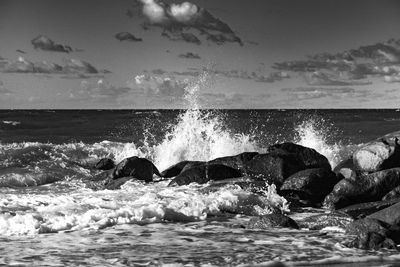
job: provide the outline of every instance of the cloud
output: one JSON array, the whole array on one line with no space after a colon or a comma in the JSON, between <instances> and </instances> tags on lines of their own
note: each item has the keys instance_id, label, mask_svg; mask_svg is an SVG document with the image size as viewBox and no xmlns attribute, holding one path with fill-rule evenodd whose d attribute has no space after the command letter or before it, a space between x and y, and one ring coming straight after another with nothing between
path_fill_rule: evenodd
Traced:
<instances>
[{"instance_id":1,"label":"cloud","mask_svg":"<svg viewBox=\"0 0 400 267\"><path fill-rule=\"evenodd\" d=\"M185 93L185 89L188 85L189 81L187 80L180 80L175 77L171 76L154 76L146 73L144 74L138 75L134 77L133 81L130 82L130 84L135 86L144 90L147 95L165 96L176 97L182 97Z\"/></svg>"},{"instance_id":2,"label":"cloud","mask_svg":"<svg viewBox=\"0 0 400 267\"><path fill-rule=\"evenodd\" d=\"M104 79L100 79L96 81L91 81L85 80L80 83L80 88L77 90L70 90L69 95L69 99L78 99L82 100L87 99L99 99L110 100L115 99L128 93L131 89L127 87L116 87L112 85Z\"/></svg>"},{"instance_id":3,"label":"cloud","mask_svg":"<svg viewBox=\"0 0 400 267\"><path fill-rule=\"evenodd\" d=\"M42 35L40 35L35 38L31 40L31 42L35 49L39 49L41 50L48 51L63 52L68 53L73 51L71 47L69 46L64 45L55 43L55 42L46 36Z\"/></svg>"},{"instance_id":4,"label":"cloud","mask_svg":"<svg viewBox=\"0 0 400 267\"><path fill-rule=\"evenodd\" d=\"M190 52L188 52L184 54L180 54L179 56L180 58L191 59L201 59L201 58L198 54Z\"/></svg>"},{"instance_id":5,"label":"cloud","mask_svg":"<svg viewBox=\"0 0 400 267\"><path fill-rule=\"evenodd\" d=\"M120 41L126 41L135 42L139 42L143 41L142 38L135 37L134 35L128 32L120 32L116 34L115 37L117 39Z\"/></svg>"},{"instance_id":6,"label":"cloud","mask_svg":"<svg viewBox=\"0 0 400 267\"><path fill-rule=\"evenodd\" d=\"M348 87L333 88L303 87L299 87L295 88L285 88L280 91L287 93L292 99L299 100L307 100L321 98L325 98L327 97L341 99L351 97L362 97L367 95L367 90L356 90L352 88Z\"/></svg>"},{"instance_id":7,"label":"cloud","mask_svg":"<svg viewBox=\"0 0 400 267\"><path fill-rule=\"evenodd\" d=\"M0 94L3 95L9 95L13 94L13 92L7 89L2 81L0 81Z\"/></svg>"},{"instance_id":8,"label":"cloud","mask_svg":"<svg viewBox=\"0 0 400 267\"><path fill-rule=\"evenodd\" d=\"M148 29L150 27L160 27L163 31L163 36L172 40L180 40L193 43L199 43L201 42L198 36L193 33L187 31L195 30L197 34L205 36L206 39L217 44L222 44L226 42L236 42L243 46L243 44L241 40L226 23L215 17L207 10L189 2L184 2L180 4L167 4L161 1L151 0L139 0L143 6L142 12L149 22L144 25L144 29ZM192 34L193 36L189 35L184 34ZM194 36L198 39L192 37Z\"/></svg>"},{"instance_id":9,"label":"cloud","mask_svg":"<svg viewBox=\"0 0 400 267\"><path fill-rule=\"evenodd\" d=\"M340 79L340 77L338 77L333 73L319 71L315 71L315 72L306 73L304 77L308 85L325 86L339 86L360 85L364 85L371 84L371 82L367 81L344 80Z\"/></svg>"},{"instance_id":10,"label":"cloud","mask_svg":"<svg viewBox=\"0 0 400 267\"><path fill-rule=\"evenodd\" d=\"M64 65L60 65L52 63L46 61L36 62L31 62L20 56L17 60L13 61L4 60L0 62L0 71L7 73L34 73L57 74L96 74L100 73L96 68L89 63L85 61L77 59L64 59Z\"/></svg>"}]
</instances>

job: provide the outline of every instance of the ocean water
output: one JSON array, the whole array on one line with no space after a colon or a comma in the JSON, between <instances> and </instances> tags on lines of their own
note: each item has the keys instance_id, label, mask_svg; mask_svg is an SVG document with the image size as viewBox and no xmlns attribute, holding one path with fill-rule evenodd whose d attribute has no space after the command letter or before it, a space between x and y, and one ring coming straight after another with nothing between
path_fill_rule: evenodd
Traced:
<instances>
[{"instance_id":1,"label":"ocean water","mask_svg":"<svg viewBox=\"0 0 400 267\"><path fill-rule=\"evenodd\" d=\"M255 266L273 266L277 261L289 266L319 265L376 266L396 264L400 259L396 250L366 251L347 248L341 244L347 239L342 229L325 229L320 231L279 229L259 230L248 230L243 227L253 215L267 214L279 209L298 221L325 210L309 209L301 213L290 210L289 203L276 193L274 185L266 185L266 191L256 194L229 184L213 192L201 190L208 185L192 185L170 188L167 180L147 185L139 181L128 182L119 190L101 190L94 178L102 172L88 167L103 157L113 158L117 162L129 156L141 156L152 160L160 171L182 160L206 160L248 151L263 152L271 144L288 141L314 148L327 157L333 166L353 152L359 145L390 132L400 130L400 112L396 110L200 110L192 91L187 94L188 110L0 110L0 265L9 266Z\"/></svg>"}]
</instances>

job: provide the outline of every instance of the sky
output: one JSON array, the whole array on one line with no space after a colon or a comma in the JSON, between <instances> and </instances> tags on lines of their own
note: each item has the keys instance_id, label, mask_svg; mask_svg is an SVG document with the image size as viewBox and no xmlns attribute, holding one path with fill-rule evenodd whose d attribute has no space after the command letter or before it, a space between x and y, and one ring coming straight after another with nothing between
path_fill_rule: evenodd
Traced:
<instances>
[{"instance_id":1,"label":"sky","mask_svg":"<svg viewBox=\"0 0 400 267\"><path fill-rule=\"evenodd\" d=\"M199 106L203 108L263 108L400 108L400 0L193 0L189 2L164 0L0 0L0 109L132 109L187 108L189 104L184 97L187 91L195 87Z\"/></svg>"}]
</instances>

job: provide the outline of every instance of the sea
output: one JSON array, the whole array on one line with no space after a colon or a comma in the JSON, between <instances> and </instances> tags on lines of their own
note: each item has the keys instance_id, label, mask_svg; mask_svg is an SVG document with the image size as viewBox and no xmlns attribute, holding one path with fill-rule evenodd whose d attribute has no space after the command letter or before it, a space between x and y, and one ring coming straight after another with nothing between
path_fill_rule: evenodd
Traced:
<instances>
[{"instance_id":1,"label":"sea","mask_svg":"<svg viewBox=\"0 0 400 267\"><path fill-rule=\"evenodd\" d=\"M190 104L187 109L173 110L0 110L0 266L276 266L398 266L400 254L393 250L369 251L345 247L342 243L350 238L339 228L328 228L320 230L275 228L264 230L250 230L245 227L251 216L267 214L279 210L299 222L308 216L327 212L321 209L292 210L289 202L277 194L275 186L266 184L265 190L256 193L242 189L235 185L227 185L215 190L204 190L208 185L191 184L186 186L168 187L168 180L146 184L140 181L130 181L117 190L105 190L92 179L102 172L89 167L105 156L118 162L130 156L146 157L161 171L182 160L210 160L217 157L233 155L246 151L264 152L268 146L281 142L292 142L313 148L327 157L333 167L362 144L390 132L400 130L400 111L395 109L275 110L206 110Z\"/></svg>"}]
</instances>

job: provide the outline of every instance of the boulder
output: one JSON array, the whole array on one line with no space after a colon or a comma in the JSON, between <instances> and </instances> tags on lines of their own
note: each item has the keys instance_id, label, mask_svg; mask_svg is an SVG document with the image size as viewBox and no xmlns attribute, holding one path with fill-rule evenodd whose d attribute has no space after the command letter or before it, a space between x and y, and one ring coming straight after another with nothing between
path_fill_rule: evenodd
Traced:
<instances>
[{"instance_id":1,"label":"boulder","mask_svg":"<svg viewBox=\"0 0 400 267\"><path fill-rule=\"evenodd\" d=\"M347 214L353 218L357 219L364 218L369 215L398 203L400 200L391 200L387 201L378 201L372 202L362 203L351 205L340 209L336 211L339 212Z\"/></svg>"},{"instance_id":2,"label":"boulder","mask_svg":"<svg viewBox=\"0 0 400 267\"><path fill-rule=\"evenodd\" d=\"M397 239L397 236L399 232L398 229L393 229L390 225L378 220L370 218L366 218L357 220L349 224L346 228L345 233L356 237L353 240L345 244L346 246L359 248L362 249L379 249L383 248L392 249L396 249L396 244L392 237Z\"/></svg>"},{"instance_id":3,"label":"boulder","mask_svg":"<svg viewBox=\"0 0 400 267\"><path fill-rule=\"evenodd\" d=\"M248 176L270 183L274 183L276 186L280 187L286 178L297 172L306 168L303 162L298 159L294 154L286 153L282 152L278 153L273 153L261 154L257 155L251 160L246 164L246 169L245 171Z\"/></svg>"},{"instance_id":4,"label":"boulder","mask_svg":"<svg viewBox=\"0 0 400 267\"><path fill-rule=\"evenodd\" d=\"M230 178L236 178L241 176L241 172L231 167L219 164L210 164L206 163L201 165L192 167L183 171L170 182L168 186L186 185L194 182L199 184L203 184L208 182L212 180L220 180Z\"/></svg>"},{"instance_id":5,"label":"boulder","mask_svg":"<svg viewBox=\"0 0 400 267\"><path fill-rule=\"evenodd\" d=\"M269 214L255 217L251 218L247 225L246 229L260 229L271 230L271 228L278 227L290 228L299 229L298 225L294 220L287 216L282 214L276 213L272 214Z\"/></svg>"},{"instance_id":6,"label":"boulder","mask_svg":"<svg viewBox=\"0 0 400 267\"><path fill-rule=\"evenodd\" d=\"M116 190L122 188L120 187L128 181L135 179L134 177L123 177L113 180L108 180L104 186L104 189L112 190Z\"/></svg>"},{"instance_id":7,"label":"boulder","mask_svg":"<svg viewBox=\"0 0 400 267\"><path fill-rule=\"evenodd\" d=\"M114 168L115 166L115 164L113 160L108 158L102 158L95 164L94 168L100 170L109 170Z\"/></svg>"},{"instance_id":8,"label":"boulder","mask_svg":"<svg viewBox=\"0 0 400 267\"><path fill-rule=\"evenodd\" d=\"M144 158L140 158L136 156L132 156L134 157L127 158L122 161L117 165L112 173L112 179L117 179L122 177L126 177L130 176L140 180L145 180L143 181L149 182L153 180L153 174L160 176L159 172L152 162Z\"/></svg>"},{"instance_id":9,"label":"boulder","mask_svg":"<svg viewBox=\"0 0 400 267\"><path fill-rule=\"evenodd\" d=\"M397 186L383 197L382 200L389 200L400 199L400 186Z\"/></svg>"},{"instance_id":10,"label":"boulder","mask_svg":"<svg viewBox=\"0 0 400 267\"><path fill-rule=\"evenodd\" d=\"M386 208L372 214L367 217L368 218L376 219L382 221L391 225L396 225L400 226L400 203L396 203L396 204L390 206Z\"/></svg>"},{"instance_id":11,"label":"boulder","mask_svg":"<svg viewBox=\"0 0 400 267\"><path fill-rule=\"evenodd\" d=\"M354 204L366 202L371 202L381 200L385 195L396 187L400 185L400 168L395 168L386 170L360 176L355 180L351 179L344 179L335 185L332 192L326 197L323 204L326 208L333 209L339 209Z\"/></svg>"},{"instance_id":12,"label":"boulder","mask_svg":"<svg viewBox=\"0 0 400 267\"><path fill-rule=\"evenodd\" d=\"M207 163L212 164L220 164L228 166L235 169L243 171L244 170L247 163L257 155L260 154L257 152L244 152L242 153L237 155L224 157L217 158L212 160Z\"/></svg>"},{"instance_id":13,"label":"boulder","mask_svg":"<svg viewBox=\"0 0 400 267\"><path fill-rule=\"evenodd\" d=\"M269 147L267 152L274 153L287 153L295 155L298 159L301 162L305 165L304 169L317 168L323 168L331 170L331 166L327 158L313 149L292 143L288 142L286 143L276 144Z\"/></svg>"},{"instance_id":14,"label":"boulder","mask_svg":"<svg viewBox=\"0 0 400 267\"><path fill-rule=\"evenodd\" d=\"M325 214L319 214L308 217L298 222L299 226L302 228L307 228L311 230L320 230L326 227L337 227L345 229L349 223L353 222L355 220L346 214L337 212L331 212L333 213Z\"/></svg>"},{"instance_id":15,"label":"boulder","mask_svg":"<svg viewBox=\"0 0 400 267\"><path fill-rule=\"evenodd\" d=\"M334 173L338 175L342 175L343 177L344 178L348 179L353 178L355 178L356 174L355 169L353 162L353 158L351 157L347 159L340 162L333 170Z\"/></svg>"},{"instance_id":16,"label":"boulder","mask_svg":"<svg viewBox=\"0 0 400 267\"><path fill-rule=\"evenodd\" d=\"M367 172L369 173L392 168L396 167L400 167L400 148L397 137L392 144L388 142L384 137L380 139L375 141L370 142L358 149L353 153L353 161L355 169L362 172Z\"/></svg>"},{"instance_id":17,"label":"boulder","mask_svg":"<svg viewBox=\"0 0 400 267\"><path fill-rule=\"evenodd\" d=\"M178 175L185 169L187 169L194 166L203 164L206 162L198 161L182 161L178 163L173 165L161 172L161 177L168 178L174 177Z\"/></svg>"},{"instance_id":18,"label":"boulder","mask_svg":"<svg viewBox=\"0 0 400 267\"><path fill-rule=\"evenodd\" d=\"M330 193L335 185L339 182L339 179L334 172L323 168L316 168L312 169L308 169L300 171L292 175L284 181L282 186L280 188L280 194L284 196L289 193L296 193L301 199L305 200L309 200L315 203L319 203L323 201L326 195Z\"/></svg>"}]
</instances>

